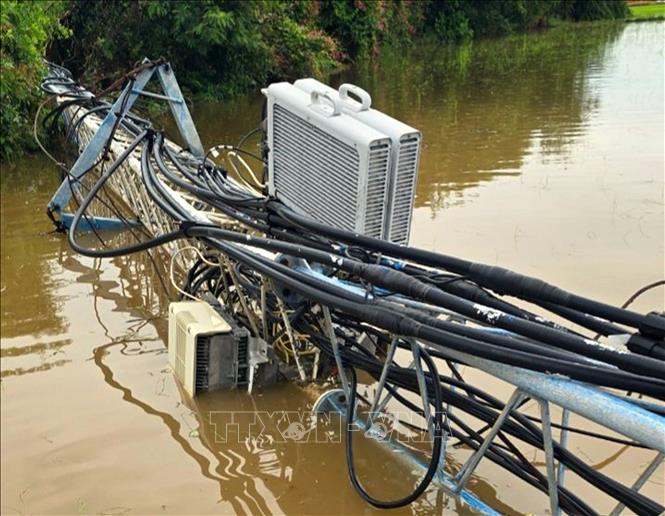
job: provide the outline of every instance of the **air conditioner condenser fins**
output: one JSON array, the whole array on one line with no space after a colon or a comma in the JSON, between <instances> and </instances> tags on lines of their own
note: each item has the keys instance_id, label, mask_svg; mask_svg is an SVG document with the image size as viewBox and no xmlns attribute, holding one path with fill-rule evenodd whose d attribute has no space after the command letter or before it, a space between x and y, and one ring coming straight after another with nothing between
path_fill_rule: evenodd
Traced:
<instances>
[{"instance_id":1,"label":"air conditioner condenser fins","mask_svg":"<svg viewBox=\"0 0 665 516\"><path fill-rule=\"evenodd\" d=\"M267 137L269 164L269 193L291 208L331 226L407 245L415 190L421 137L420 132L370 107L371 100L365 91L350 85L344 85L337 91L313 79L304 79L294 83L276 83L263 90L267 98ZM349 92L355 93L361 101L357 102L349 97Z\"/></svg>"}]
</instances>

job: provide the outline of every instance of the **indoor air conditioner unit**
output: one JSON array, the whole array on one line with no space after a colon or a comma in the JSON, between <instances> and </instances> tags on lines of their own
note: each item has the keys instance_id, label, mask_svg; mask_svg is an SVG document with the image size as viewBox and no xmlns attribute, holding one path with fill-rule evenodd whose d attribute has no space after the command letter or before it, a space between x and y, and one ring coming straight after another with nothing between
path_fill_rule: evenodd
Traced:
<instances>
[{"instance_id":1,"label":"indoor air conditioner unit","mask_svg":"<svg viewBox=\"0 0 665 516\"><path fill-rule=\"evenodd\" d=\"M307 215L324 224L378 238L384 238L385 213L386 209L391 140L386 134L359 122L344 112L340 99L322 91L305 92L286 82L271 85L263 91L267 98L267 136L269 152L269 193L291 208Z\"/></svg>"},{"instance_id":2,"label":"indoor air conditioner unit","mask_svg":"<svg viewBox=\"0 0 665 516\"><path fill-rule=\"evenodd\" d=\"M365 90L350 84L344 84L336 90L312 78L297 80L293 85L309 94L316 91L328 93L332 98L339 100L343 113L391 138L391 155L385 218L383 234L385 239L398 244L408 245L415 194L422 136L419 131L381 112L371 108L371 97ZM351 98L350 93L357 97L358 101Z\"/></svg>"}]
</instances>

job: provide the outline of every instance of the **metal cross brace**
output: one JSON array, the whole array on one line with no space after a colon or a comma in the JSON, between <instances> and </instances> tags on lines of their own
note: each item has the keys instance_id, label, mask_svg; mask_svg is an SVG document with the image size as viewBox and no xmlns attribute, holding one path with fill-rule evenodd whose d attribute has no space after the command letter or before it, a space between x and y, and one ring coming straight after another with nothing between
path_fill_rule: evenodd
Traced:
<instances>
[{"instance_id":1,"label":"metal cross brace","mask_svg":"<svg viewBox=\"0 0 665 516\"><path fill-rule=\"evenodd\" d=\"M114 103L92 138L83 150L69 172L70 178L65 178L47 205L49 212L59 215L61 224L67 228L72 219L62 213L73 196L72 188L78 188L79 181L93 166L104 148L116 125L131 109L139 95L162 99L168 102L179 130L191 153L198 158L204 158L203 147L172 69L168 63L163 63L141 70L127 85ZM87 217L92 221L90 225L103 229L109 229L123 226L124 222L116 219ZM145 87L156 72L166 96L162 96L145 91Z\"/></svg>"},{"instance_id":2,"label":"metal cross brace","mask_svg":"<svg viewBox=\"0 0 665 516\"><path fill-rule=\"evenodd\" d=\"M548 400L538 399L540 407L543 436L543 447L546 459L546 467L551 515L558 516L560 513L558 495L558 484L556 476L554 460L554 449L549 404Z\"/></svg>"},{"instance_id":3,"label":"metal cross brace","mask_svg":"<svg viewBox=\"0 0 665 516\"><path fill-rule=\"evenodd\" d=\"M653 460L646 468L631 487L631 489L637 492L645 484L658 468L663 461L665 456L662 452L657 454ZM610 514L610 516L619 516L625 507L624 503L619 503Z\"/></svg>"},{"instance_id":4,"label":"metal cross brace","mask_svg":"<svg viewBox=\"0 0 665 516\"><path fill-rule=\"evenodd\" d=\"M335 334L329 309L327 306L321 305L322 312L324 317L324 322L325 330L328 334L328 338L331 343L336 364L343 388L348 400L352 399L351 398L350 385L344 369L339 347L339 343Z\"/></svg>"},{"instance_id":5,"label":"metal cross brace","mask_svg":"<svg viewBox=\"0 0 665 516\"><path fill-rule=\"evenodd\" d=\"M498 433L507 417L514 408L516 408L525 396L525 395L518 387L513 393L501 412L480 446L471 456L455 478L457 482L455 491L458 493L462 491L467 482L480 461L486 452L494 438Z\"/></svg>"}]
</instances>

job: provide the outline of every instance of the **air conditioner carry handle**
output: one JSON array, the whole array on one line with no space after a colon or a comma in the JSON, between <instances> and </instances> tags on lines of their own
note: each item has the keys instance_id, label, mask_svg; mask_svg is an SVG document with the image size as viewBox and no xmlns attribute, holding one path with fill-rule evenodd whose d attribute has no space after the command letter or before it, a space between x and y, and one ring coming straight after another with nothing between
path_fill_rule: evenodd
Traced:
<instances>
[{"instance_id":1,"label":"air conditioner carry handle","mask_svg":"<svg viewBox=\"0 0 665 516\"><path fill-rule=\"evenodd\" d=\"M352 105L347 101L351 100L348 93L351 93L360 99L361 108L354 108L355 111L367 111L371 106L371 97L369 93L356 85L346 83L339 86L339 95L341 100L347 103L348 107ZM353 101L355 105L357 102Z\"/></svg>"},{"instance_id":2,"label":"air conditioner carry handle","mask_svg":"<svg viewBox=\"0 0 665 516\"><path fill-rule=\"evenodd\" d=\"M319 91L311 91L311 103L310 107L328 116L339 116L342 112L342 106L340 100L335 98L327 92ZM330 114L323 110L321 105L323 99L327 100L332 106L333 112Z\"/></svg>"}]
</instances>

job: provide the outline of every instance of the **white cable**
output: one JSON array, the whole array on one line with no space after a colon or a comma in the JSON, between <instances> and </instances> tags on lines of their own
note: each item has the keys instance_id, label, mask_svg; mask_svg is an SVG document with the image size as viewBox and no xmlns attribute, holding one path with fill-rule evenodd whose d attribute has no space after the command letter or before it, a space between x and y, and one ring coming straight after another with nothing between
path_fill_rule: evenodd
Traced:
<instances>
[{"instance_id":1,"label":"white cable","mask_svg":"<svg viewBox=\"0 0 665 516\"><path fill-rule=\"evenodd\" d=\"M181 289L177 284L175 280L174 272L174 265L176 257L180 255L184 251L190 250L194 251L202 262L214 267L220 266L220 263L211 262L205 258L202 254L199 249L193 246L186 246L179 249L175 252L171 258L170 262L169 271L169 278L172 285L179 293L183 295L196 301L200 301L201 300Z\"/></svg>"},{"instance_id":2,"label":"white cable","mask_svg":"<svg viewBox=\"0 0 665 516\"><path fill-rule=\"evenodd\" d=\"M245 178L240 172L238 168L234 162L231 155L233 153L228 151L227 156L227 160L235 172L238 178L245 186L253 191L255 191L255 189Z\"/></svg>"},{"instance_id":3,"label":"white cable","mask_svg":"<svg viewBox=\"0 0 665 516\"><path fill-rule=\"evenodd\" d=\"M226 159L231 165L241 182L249 189L248 192L252 194L256 193L258 186L259 192L266 186L259 181L251 168L242 157L238 155L233 145L223 144L219 144L210 148L206 153L206 157L210 154L215 158L219 157L219 150L227 151ZM242 165L251 177L255 185L250 184L245 178L234 162L232 158L237 159Z\"/></svg>"},{"instance_id":4,"label":"white cable","mask_svg":"<svg viewBox=\"0 0 665 516\"><path fill-rule=\"evenodd\" d=\"M263 188L266 186L259 181L251 167L247 163L235 150L232 150L227 153L229 157L232 157L236 159L243 165L245 169L251 177L255 185L259 188Z\"/></svg>"}]
</instances>

